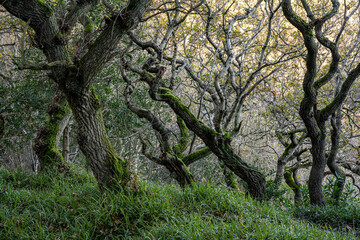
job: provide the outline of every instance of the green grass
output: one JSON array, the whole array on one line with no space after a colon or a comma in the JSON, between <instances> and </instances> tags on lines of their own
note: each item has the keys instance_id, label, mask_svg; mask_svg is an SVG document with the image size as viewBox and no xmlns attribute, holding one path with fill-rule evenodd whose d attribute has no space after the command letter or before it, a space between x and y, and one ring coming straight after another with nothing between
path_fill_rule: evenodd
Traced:
<instances>
[{"instance_id":1,"label":"green grass","mask_svg":"<svg viewBox=\"0 0 360 240\"><path fill-rule=\"evenodd\" d=\"M159 185L147 183L140 183L135 187L117 193L108 191L100 192L93 177L81 170L72 169L72 174L59 173L54 176L47 174L30 175L21 171L10 172L0 169L0 239L187 239L340 239L357 239L354 235L345 232L333 231L329 228L319 226L295 219L290 211L277 207L270 203L261 203L245 198L243 193L230 191L226 189L209 185L200 184L191 189L182 190L170 185Z\"/></svg>"}]
</instances>

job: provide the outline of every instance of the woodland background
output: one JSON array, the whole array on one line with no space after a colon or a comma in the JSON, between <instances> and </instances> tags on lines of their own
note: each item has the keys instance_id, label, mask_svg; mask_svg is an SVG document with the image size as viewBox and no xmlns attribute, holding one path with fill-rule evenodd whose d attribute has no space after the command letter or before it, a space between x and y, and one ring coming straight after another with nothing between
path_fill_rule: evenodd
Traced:
<instances>
[{"instance_id":1,"label":"woodland background","mask_svg":"<svg viewBox=\"0 0 360 240\"><path fill-rule=\"evenodd\" d=\"M264 0L254 1L161 1L32 0L28 1L0 0L0 114L1 210L0 235L21 239L37 238L114 239L304 239L309 238L332 239L355 238L359 236L360 216L359 207L360 141L359 102L360 2L355 0L289 1ZM321 226L308 225L307 220Z\"/></svg>"}]
</instances>

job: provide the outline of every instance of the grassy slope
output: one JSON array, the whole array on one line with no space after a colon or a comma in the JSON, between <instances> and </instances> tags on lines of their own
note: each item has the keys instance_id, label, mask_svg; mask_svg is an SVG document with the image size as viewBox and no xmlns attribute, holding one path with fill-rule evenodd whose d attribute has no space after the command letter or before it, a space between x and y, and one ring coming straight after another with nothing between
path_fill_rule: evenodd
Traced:
<instances>
[{"instance_id":1,"label":"grassy slope","mask_svg":"<svg viewBox=\"0 0 360 240\"><path fill-rule=\"evenodd\" d=\"M193 189L181 190L172 186L160 186L152 184L143 184L123 193L99 192L93 178L86 173L74 170L72 176L66 176L59 174L55 176L43 175L28 175L20 171L10 173L4 170L0 170L0 239L187 239L338 239L356 239L351 235L344 235L294 219L289 213L267 203L261 204L245 198L242 193L234 192L213 186L199 185Z\"/></svg>"}]
</instances>

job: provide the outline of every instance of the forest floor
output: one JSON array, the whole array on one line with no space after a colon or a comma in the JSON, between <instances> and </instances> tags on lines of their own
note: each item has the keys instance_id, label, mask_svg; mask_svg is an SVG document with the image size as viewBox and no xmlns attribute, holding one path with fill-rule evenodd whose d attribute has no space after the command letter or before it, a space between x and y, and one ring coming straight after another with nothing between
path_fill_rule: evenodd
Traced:
<instances>
[{"instance_id":1,"label":"forest floor","mask_svg":"<svg viewBox=\"0 0 360 240\"><path fill-rule=\"evenodd\" d=\"M85 171L73 167L69 173L47 174L29 174L20 170L10 172L4 169L0 170L0 239L145 239L212 239L359 239L360 215L359 205L350 204L334 207L287 207L275 201L260 203L245 197L244 193L230 190L217 186L202 184L183 190L172 185L163 185L142 182L132 183L131 188L118 192L108 191L100 192L93 177Z\"/></svg>"}]
</instances>

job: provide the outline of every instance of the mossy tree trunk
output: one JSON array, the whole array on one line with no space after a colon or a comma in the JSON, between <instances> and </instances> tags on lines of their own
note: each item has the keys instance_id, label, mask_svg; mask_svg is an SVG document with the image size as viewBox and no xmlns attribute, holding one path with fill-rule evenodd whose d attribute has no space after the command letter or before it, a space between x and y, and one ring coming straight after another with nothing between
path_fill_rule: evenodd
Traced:
<instances>
[{"instance_id":1,"label":"mossy tree trunk","mask_svg":"<svg viewBox=\"0 0 360 240\"><path fill-rule=\"evenodd\" d=\"M265 176L259 171L250 166L237 155L234 152L231 146L231 138L217 132L213 129L207 126L190 112L189 108L184 105L177 96L174 95L170 89L162 87L154 86L152 85L157 84L157 80L153 78L150 74L144 73L142 77L150 86L150 94L154 100L163 101L167 103L172 109L185 123L188 129L194 132L199 137L200 137L207 146L218 158L221 161L233 172L247 183L247 187L250 194L253 198L261 201L265 198L266 184Z\"/></svg>"},{"instance_id":2,"label":"mossy tree trunk","mask_svg":"<svg viewBox=\"0 0 360 240\"><path fill-rule=\"evenodd\" d=\"M62 142L62 155L65 163L69 161L70 145L70 124L68 121L68 123L65 127L63 131Z\"/></svg>"},{"instance_id":3,"label":"mossy tree trunk","mask_svg":"<svg viewBox=\"0 0 360 240\"><path fill-rule=\"evenodd\" d=\"M285 148L285 149L281 156L278 158L275 178L274 180L275 188L279 188L284 176L286 165L288 163L298 156L299 156L308 150L307 148L301 148L305 139L306 139L307 135L308 134L304 133L298 138L296 137L296 133L305 131L302 129L295 129L295 130L284 133L277 131L276 134L279 140ZM289 136L290 142L286 141L284 136L285 134Z\"/></svg>"},{"instance_id":4,"label":"mossy tree trunk","mask_svg":"<svg viewBox=\"0 0 360 240\"><path fill-rule=\"evenodd\" d=\"M219 161L221 168L222 168L225 182L228 187L235 190L239 190L239 186L237 181L236 180L236 175L229 169L226 166L222 161Z\"/></svg>"},{"instance_id":5,"label":"mossy tree trunk","mask_svg":"<svg viewBox=\"0 0 360 240\"><path fill-rule=\"evenodd\" d=\"M42 0L7 0L0 3L8 12L28 23L35 32L35 40L39 49L45 54L48 63L43 65L30 67L33 68L51 70L51 79L55 81L66 98L70 106L77 124L79 145L85 156L97 180L100 187L113 188L118 188L120 183L125 184L128 178L127 161L117 156L115 151L107 136L102 117L100 104L92 87L96 75L100 72L111 57L111 55L123 36L130 29L136 26L151 1L147 0L129 0L128 5L119 12L111 12L101 32L87 47L88 51L76 61L72 61L70 55L76 56L76 53L70 54L70 43L66 39L77 22L101 1L95 0L77 1L67 13L64 21L58 21L52 8Z\"/></svg>"},{"instance_id":6,"label":"mossy tree trunk","mask_svg":"<svg viewBox=\"0 0 360 240\"><path fill-rule=\"evenodd\" d=\"M100 103L93 88L90 88L89 90L80 95L68 93L68 97L70 105L73 111L74 118L77 124L77 135L79 147L86 157L87 161L97 180L100 187L108 187L119 184L125 185L129 178L128 163L125 159L119 157L116 153L108 138L104 124Z\"/></svg>"},{"instance_id":7,"label":"mossy tree trunk","mask_svg":"<svg viewBox=\"0 0 360 240\"><path fill-rule=\"evenodd\" d=\"M182 161L182 160L175 157L175 158L170 159L170 161L168 161L164 162L164 166L169 170L170 174L179 184L183 189L187 186L192 186L195 181L193 176L189 169L188 168Z\"/></svg>"},{"instance_id":8,"label":"mossy tree trunk","mask_svg":"<svg viewBox=\"0 0 360 240\"><path fill-rule=\"evenodd\" d=\"M146 119L151 125L153 129L157 133L160 152L160 156L155 156L147 152L146 150L148 146L144 140L140 137L143 155L148 159L156 163L165 167L170 172L170 176L176 180L182 188L190 186L194 183L194 178L188 167L188 165L208 155L209 149L202 149L184 156L184 153L189 143L189 135L188 130L183 120L179 117L177 117L177 123L179 130L177 134L167 126L162 120L149 110L139 108L131 101L132 89L133 89L132 82L122 69L122 75L127 85L124 92L125 98L125 103L128 109L135 113L140 118ZM170 139L173 134L176 134L175 140Z\"/></svg>"},{"instance_id":9,"label":"mossy tree trunk","mask_svg":"<svg viewBox=\"0 0 360 240\"><path fill-rule=\"evenodd\" d=\"M50 167L51 168L53 167L62 168L65 163L61 153L58 148L57 141L58 136L61 134L61 127L62 123L71 113L70 107L69 107L65 97L59 90L56 94L47 110L48 116L49 118L45 125L40 128L34 141L33 149L38 157L39 161L39 165L40 171Z\"/></svg>"},{"instance_id":10,"label":"mossy tree trunk","mask_svg":"<svg viewBox=\"0 0 360 240\"><path fill-rule=\"evenodd\" d=\"M293 190L294 194L294 203L297 204L301 204L302 202L302 193L300 189L300 186L298 182L294 176L295 169L289 168L284 172L284 176L286 184Z\"/></svg>"}]
</instances>

